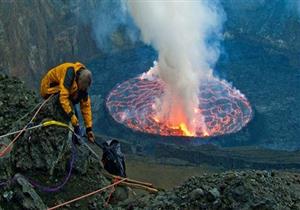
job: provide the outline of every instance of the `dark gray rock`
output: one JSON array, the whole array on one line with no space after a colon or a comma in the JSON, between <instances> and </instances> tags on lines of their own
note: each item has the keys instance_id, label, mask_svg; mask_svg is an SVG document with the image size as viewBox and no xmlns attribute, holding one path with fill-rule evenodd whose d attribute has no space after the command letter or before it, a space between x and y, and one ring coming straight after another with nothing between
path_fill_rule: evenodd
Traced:
<instances>
[{"instance_id":1,"label":"dark gray rock","mask_svg":"<svg viewBox=\"0 0 300 210\"><path fill-rule=\"evenodd\" d=\"M193 190L190 194L191 199L194 200L200 199L204 194L204 191L200 188L196 188L198 189Z\"/></svg>"},{"instance_id":2,"label":"dark gray rock","mask_svg":"<svg viewBox=\"0 0 300 210\"><path fill-rule=\"evenodd\" d=\"M227 172L210 175L204 175L197 177L193 177L188 180L182 185L166 192L163 192L156 196L150 196L138 203L134 202L131 203L133 208L138 207L138 209L273 209L277 210L286 209L297 208L300 203L300 181L296 173L280 172L281 171L275 172L280 179L276 179L276 177L268 176L257 185L253 185L251 180L257 178L257 174L264 174L267 172L252 170L254 171ZM199 191L199 189L203 189L204 195L200 196L195 199L192 198L192 192L194 193ZM228 181L221 194L219 190L224 184L225 179ZM291 183L290 187L285 186L286 181ZM204 190L209 187L208 191ZM235 179L231 179L234 175ZM130 204L126 203L128 207Z\"/></svg>"},{"instance_id":3,"label":"dark gray rock","mask_svg":"<svg viewBox=\"0 0 300 210\"><path fill-rule=\"evenodd\" d=\"M3 196L4 199L8 202L12 200L14 192L13 194L13 191L5 191L2 196Z\"/></svg>"},{"instance_id":4,"label":"dark gray rock","mask_svg":"<svg viewBox=\"0 0 300 210\"><path fill-rule=\"evenodd\" d=\"M15 179L19 186L21 187L20 190L16 190L16 193L19 201L22 207L22 209L32 209L45 210L48 208L47 207L44 203L40 197L33 188L33 186L28 182L26 178L19 174L15 174Z\"/></svg>"},{"instance_id":5,"label":"dark gray rock","mask_svg":"<svg viewBox=\"0 0 300 210\"><path fill-rule=\"evenodd\" d=\"M27 179L35 180L43 185L50 186L56 185L65 175L68 170L68 163L70 162L72 150L71 133L68 129L56 126L51 126L47 127L43 127L28 131L21 135L15 143L12 148L5 156L0 158L0 181L1 185L0 192L0 206L5 209L42 209L46 209L41 199L29 183ZM7 87L14 83L15 88L8 88L7 92L0 92L0 97L15 97L6 101L2 100L3 106L3 110L10 110L3 116L10 124L6 129L5 125L0 127L5 132L21 129L28 123L35 110L32 110L36 96L22 86L20 82L6 77L0 77L1 82L0 85L4 85ZM56 120L68 124L69 121L59 104L58 100L58 96L54 96L45 104L35 118L34 123L38 124L47 120ZM90 152L82 145L77 147L76 169L82 174L86 174L89 167L90 159ZM12 137L1 139L1 143L8 145ZM24 104L19 108L16 106L24 99ZM101 180L99 183L105 182L102 176L96 180ZM21 120L13 120L15 115ZM25 109L27 109L28 115L24 115ZM4 124L1 120L0 124Z\"/></svg>"},{"instance_id":6,"label":"dark gray rock","mask_svg":"<svg viewBox=\"0 0 300 210\"><path fill-rule=\"evenodd\" d=\"M217 188L212 188L214 189L209 190L209 196L210 194L209 199L213 201L217 200L220 196L220 193Z\"/></svg>"},{"instance_id":7,"label":"dark gray rock","mask_svg":"<svg viewBox=\"0 0 300 210\"><path fill-rule=\"evenodd\" d=\"M37 87L41 77L46 70L64 61L86 60L91 56L101 52L100 50L97 50L96 45L92 36L91 27L85 26L84 22L80 20L80 15L88 14L87 11L92 10L96 4L101 3L91 0L82 2L80 0L72 2L44 1L31 1L1 1L0 4L0 60L0 68L6 67L10 69L6 72L10 75L19 76L27 81L28 86Z\"/></svg>"},{"instance_id":8,"label":"dark gray rock","mask_svg":"<svg viewBox=\"0 0 300 210\"><path fill-rule=\"evenodd\" d=\"M236 0L222 0L222 5L226 13L227 19L225 23L225 30L227 33L226 37L232 39L241 36L246 37L253 41L257 41L264 44L271 45L274 47L281 49L287 49L299 52L300 46L299 33L300 35L300 16L297 10L297 1L293 1L275 0L271 1L259 0L244 1Z\"/></svg>"},{"instance_id":9,"label":"dark gray rock","mask_svg":"<svg viewBox=\"0 0 300 210\"><path fill-rule=\"evenodd\" d=\"M16 167L18 171L27 173L34 170L46 171L51 177L55 172L58 173L66 171L67 162L69 161L71 153L71 137L68 129L62 127L56 126L49 126L36 129L25 133L18 141L15 145L11 153L12 164ZM58 100L58 96L54 96L41 110L37 116L35 120L36 123L40 123L46 120L55 120L69 124L68 120L59 104Z\"/></svg>"}]
</instances>

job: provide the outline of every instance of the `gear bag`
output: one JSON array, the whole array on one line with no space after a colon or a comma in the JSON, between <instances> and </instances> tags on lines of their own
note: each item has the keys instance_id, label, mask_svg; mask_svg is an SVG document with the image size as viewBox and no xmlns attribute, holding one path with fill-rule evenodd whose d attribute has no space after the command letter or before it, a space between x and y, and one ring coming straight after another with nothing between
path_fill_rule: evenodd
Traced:
<instances>
[{"instance_id":1,"label":"gear bag","mask_svg":"<svg viewBox=\"0 0 300 210\"><path fill-rule=\"evenodd\" d=\"M112 139L113 140L109 140L101 144L101 147L103 151L102 160L103 166L104 164L104 169L108 171L110 173L117 176L126 177L126 173L125 160L123 153L121 151L121 146L118 140Z\"/></svg>"}]
</instances>

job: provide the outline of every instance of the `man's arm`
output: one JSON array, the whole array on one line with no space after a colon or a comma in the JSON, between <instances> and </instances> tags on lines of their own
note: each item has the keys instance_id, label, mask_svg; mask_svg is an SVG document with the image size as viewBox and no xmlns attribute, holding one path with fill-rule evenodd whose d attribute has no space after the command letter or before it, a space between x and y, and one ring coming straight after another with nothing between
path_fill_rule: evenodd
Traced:
<instances>
[{"instance_id":1,"label":"man's arm","mask_svg":"<svg viewBox=\"0 0 300 210\"><path fill-rule=\"evenodd\" d=\"M94 134L92 130L92 119L91 102L90 98L87 94L86 98L81 100L80 103L81 112L85 123L87 136L89 141L93 142L95 141L95 137Z\"/></svg>"},{"instance_id":2,"label":"man's arm","mask_svg":"<svg viewBox=\"0 0 300 210\"><path fill-rule=\"evenodd\" d=\"M92 116L91 105L91 101L89 96L87 96L87 97L81 100L80 103L81 112L84 120L85 125L87 129L87 130L91 130L92 128Z\"/></svg>"},{"instance_id":3,"label":"man's arm","mask_svg":"<svg viewBox=\"0 0 300 210\"><path fill-rule=\"evenodd\" d=\"M76 126L78 123L77 117L76 117L70 102L70 94L69 90L71 87L75 77L75 73L74 68L70 67L67 70L65 75L60 83L60 93L59 100L62 107L66 114L71 118L72 124L74 126Z\"/></svg>"}]
</instances>

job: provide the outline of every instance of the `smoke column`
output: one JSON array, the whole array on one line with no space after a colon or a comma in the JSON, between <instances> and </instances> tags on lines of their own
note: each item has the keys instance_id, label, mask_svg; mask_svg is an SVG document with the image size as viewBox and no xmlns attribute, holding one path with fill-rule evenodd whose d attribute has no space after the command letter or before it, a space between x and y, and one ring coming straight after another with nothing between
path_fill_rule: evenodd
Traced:
<instances>
[{"instance_id":1,"label":"smoke column","mask_svg":"<svg viewBox=\"0 0 300 210\"><path fill-rule=\"evenodd\" d=\"M128 0L128 6L129 10L137 26L140 28L143 41L147 44L151 45L157 50L159 55L158 62L158 75L166 84L166 89L164 97L157 100L157 105L160 107L158 117L171 124L178 125L183 122L190 130L194 130L195 115L194 108L198 107L202 103L198 100L199 88L202 79L206 79L212 76L212 68L218 59L219 53L217 35L220 32L222 23L222 16L217 8L216 4L212 5L212 0L190 1L146 1ZM214 39L211 38L214 34Z\"/></svg>"}]
</instances>

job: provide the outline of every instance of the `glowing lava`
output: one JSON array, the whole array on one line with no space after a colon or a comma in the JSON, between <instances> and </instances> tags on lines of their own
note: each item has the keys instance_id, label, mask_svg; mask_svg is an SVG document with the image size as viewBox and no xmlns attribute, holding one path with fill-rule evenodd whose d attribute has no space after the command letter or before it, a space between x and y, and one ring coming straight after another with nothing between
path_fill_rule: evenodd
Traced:
<instances>
[{"instance_id":1,"label":"glowing lava","mask_svg":"<svg viewBox=\"0 0 300 210\"><path fill-rule=\"evenodd\" d=\"M196 117L193 122L195 128L192 130L183 122L177 122L182 116L173 115L173 119L177 118L175 125L170 122L166 122L158 116L157 100L163 96L165 88L164 82L157 77L151 78L141 75L128 80L114 88L107 97L106 105L111 115L117 122L121 123L130 128L137 131L165 136L187 136L204 137L222 135L239 131L243 127L252 119L252 109L246 97L224 80L220 80L216 78L212 78L201 82L199 98L200 106L194 109Z\"/></svg>"},{"instance_id":2,"label":"glowing lava","mask_svg":"<svg viewBox=\"0 0 300 210\"><path fill-rule=\"evenodd\" d=\"M183 133L184 136L195 136L195 134L193 132L189 131L185 123L180 123L179 128Z\"/></svg>"}]
</instances>

